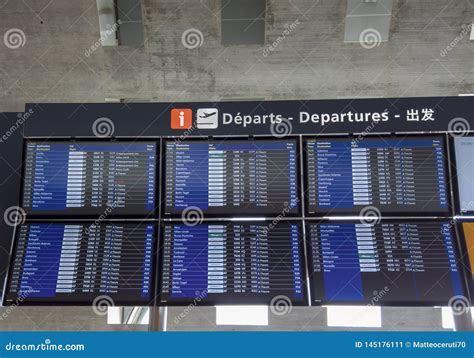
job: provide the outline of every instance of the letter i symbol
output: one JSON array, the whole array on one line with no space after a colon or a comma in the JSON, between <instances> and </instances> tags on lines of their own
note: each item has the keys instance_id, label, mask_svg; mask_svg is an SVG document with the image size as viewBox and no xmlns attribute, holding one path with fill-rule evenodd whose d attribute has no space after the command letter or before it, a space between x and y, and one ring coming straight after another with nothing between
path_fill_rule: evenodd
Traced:
<instances>
[{"instance_id":1,"label":"letter i symbol","mask_svg":"<svg viewBox=\"0 0 474 358\"><path fill-rule=\"evenodd\" d=\"M192 127L192 110L190 109L172 109L171 114L171 128L174 129L182 130L189 129Z\"/></svg>"}]
</instances>

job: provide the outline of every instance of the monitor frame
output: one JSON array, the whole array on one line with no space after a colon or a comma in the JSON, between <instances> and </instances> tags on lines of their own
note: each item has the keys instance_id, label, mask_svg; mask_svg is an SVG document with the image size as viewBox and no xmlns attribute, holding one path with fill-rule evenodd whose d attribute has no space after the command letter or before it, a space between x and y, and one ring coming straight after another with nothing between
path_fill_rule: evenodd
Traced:
<instances>
[{"instance_id":1,"label":"monitor frame","mask_svg":"<svg viewBox=\"0 0 474 358\"><path fill-rule=\"evenodd\" d=\"M382 217L391 218L404 217L431 218L449 219L452 214L453 207L450 182L451 178L450 166L448 152L449 152L447 140L445 134L405 134L373 133L369 133L364 135L362 140L369 139L369 140L382 138L391 139L401 138L402 139L409 138L438 139L442 141L443 145L445 182L445 186L447 202L447 207L443 212L417 211L381 211ZM344 135L312 136L302 136L303 156L303 164L305 171L303 175L304 189L305 212L304 214L305 218L310 218L323 219L333 217L344 217L348 216L353 217L359 216L361 209L329 209L326 211L322 211L315 213L310 213L309 208L309 197L307 191L309 188L309 173L307 165L308 161L307 146L308 140L330 140L334 139L341 140L349 140L359 137L355 134L342 134ZM376 203L365 206L373 206L377 207Z\"/></svg>"},{"instance_id":2,"label":"monitor frame","mask_svg":"<svg viewBox=\"0 0 474 358\"><path fill-rule=\"evenodd\" d=\"M163 279L163 268L160 263L158 270L156 301L156 306L161 307L166 307L187 306L191 305L198 306L211 306L224 305L228 306L255 305L270 306L271 298L254 296L257 294L248 293L248 297L256 297L255 301L249 300L244 302L240 298L233 300L220 299L216 293L215 299L204 298L198 301L197 299L172 299L164 300L161 290ZM306 247L303 220L293 220L289 219L280 221L277 223L288 224L297 224L299 228L299 242L301 278L303 295L302 302L291 300L293 306L309 307L309 288L307 284L307 266ZM230 221L226 220L218 221L212 219L201 222L208 225L217 224L233 225L231 224L250 225L255 224L264 226L272 222L272 220L258 220L253 221L239 220L234 220ZM158 262L162 262L164 258L164 243L165 237L161 234L165 226L172 226L177 224L185 225L181 222L171 221L162 221L159 226L160 244L158 255ZM280 295L271 293L264 296L272 295L274 297Z\"/></svg>"},{"instance_id":3,"label":"monitor frame","mask_svg":"<svg viewBox=\"0 0 474 358\"><path fill-rule=\"evenodd\" d=\"M21 186L19 196L19 200L20 206L22 206L24 197L25 183L26 176L25 175L26 165L27 147L29 143L39 143L43 144L54 143L68 143L72 144L83 143L112 144L123 143L130 143L151 144L155 145L155 164L154 197L155 203L153 212L136 214L115 214L112 212L106 216L111 219L144 218L154 218L161 215L159 211L160 207L158 200L159 182L159 161L158 157L160 154L160 139L153 139L145 138L133 139L121 138L119 139L111 138L25 138L23 142L23 149L21 173ZM52 219L61 218L69 220L79 219L82 220L93 220L102 215L106 207L97 213L91 214L77 213L71 213L63 214L56 211L46 212L40 212L36 213L30 209L26 210L27 218L38 219Z\"/></svg>"},{"instance_id":4,"label":"monitor frame","mask_svg":"<svg viewBox=\"0 0 474 358\"><path fill-rule=\"evenodd\" d=\"M199 138L191 137L180 140L180 143L199 142L205 143L220 142L236 142L240 141L245 142L267 142L294 142L296 154L296 165L295 163L296 182L297 206L295 212L286 214L285 217L292 218L298 218L302 216L303 212L301 198L301 193L303 189L301 186L301 178L302 174L300 168L301 157L299 136L292 136L290 135L283 138L278 138L266 136L244 137L240 136L232 137L219 137ZM256 213L242 213L243 208L238 208L235 213L227 212L220 214L209 214L202 210L204 218L208 219L229 218L272 218L282 214L284 208L276 212L265 212L262 208L262 214ZM183 210L178 213L171 213L167 212L166 199L166 179L161 179L161 205L160 210L163 219L177 219L182 217ZM167 143L172 143L177 141L167 138L163 138L161 160L162 172L160 179L165 177L167 165L166 149Z\"/></svg>"},{"instance_id":5,"label":"monitor frame","mask_svg":"<svg viewBox=\"0 0 474 358\"><path fill-rule=\"evenodd\" d=\"M459 239L458 226L454 220L446 219L402 218L394 219L384 219L380 220L379 224L388 223L407 223L412 224L437 223L441 224L446 223L451 225L451 231L453 239L454 251L458 267L458 271L464 295L471 302L470 284L467 278L468 274L465 269L465 258L461 254L465 248ZM306 231L306 241L308 256L307 258L309 290L312 296L314 291L314 286L312 282L312 276L313 258L311 254L311 240L309 232L309 225L314 224L326 224L330 223L337 224L341 223L350 224L355 224L362 223L358 220L354 219L331 220L325 219L310 219L305 221ZM449 302L432 300L421 301L416 301L405 300L401 301L376 302L373 307L424 307L447 306ZM362 306L371 304L371 301L366 299L359 301L343 301L337 300L325 301L327 300L315 301L311 296L311 306Z\"/></svg>"},{"instance_id":6,"label":"monitor frame","mask_svg":"<svg viewBox=\"0 0 474 358\"><path fill-rule=\"evenodd\" d=\"M461 210L461 198L460 187L458 179L458 160L456 156L456 138L471 138L474 142L474 133L470 133L466 135L458 137L453 136L448 133L450 154L451 164L451 172L452 195L454 202L454 209L455 215L460 216L474 216L474 206L472 210L464 211Z\"/></svg>"},{"instance_id":7,"label":"monitor frame","mask_svg":"<svg viewBox=\"0 0 474 358\"><path fill-rule=\"evenodd\" d=\"M94 221L80 220L76 221L66 220L27 220L24 224L18 225L14 228L14 241L12 245L12 249L7 275L5 282L5 293L3 299L3 306L15 304L23 306L90 306L94 304L94 299L90 300L74 300L62 301L55 298L49 299L39 299L35 300L21 299L18 297L9 297L11 293L10 289L19 240L19 229L23 226L27 226L33 224L61 224L65 225L72 224L94 224ZM96 297L105 295L111 297L115 306L138 306L151 307L155 298L155 291L157 278L155 268L157 261L159 240L158 233L158 225L156 221L122 220L108 220L100 223L99 225L106 225L116 223L120 224L140 226L153 225L154 243L152 253L152 258L150 276L150 299L141 301L114 299L112 294L98 293Z\"/></svg>"}]
</instances>

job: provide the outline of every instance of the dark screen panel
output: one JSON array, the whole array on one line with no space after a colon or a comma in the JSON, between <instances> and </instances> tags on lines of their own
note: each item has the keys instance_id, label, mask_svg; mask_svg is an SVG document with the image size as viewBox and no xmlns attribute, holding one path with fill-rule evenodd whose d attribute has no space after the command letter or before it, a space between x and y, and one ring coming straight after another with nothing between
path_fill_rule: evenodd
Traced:
<instances>
[{"instance_id":1,"label":"dark screen panel","mask_svg":"<svg viewBox=\"0 0 474 358\"><path fill-rule=\"evenodd\" d=\"M299 211L298 207L297 140L227 140L221 142L197 141L167 142L166 147L165 214L179 214L190 207L197 207L206 214L217 215L259 215L295 214Z\"/></svg>"},{"instance_id":2,"label":"dark screen panel","mask_svg":"<svg viewBox=\"0 0 474 358\"><path fill-rule=\"evenodd\" d=\"M452 296L465 295L455 236L452 225L447 222L409 222L384 221L374 226L357 222L343 222L308 224L307 230L310 260L310 277L312 300L316 303L336 303L411 304L447 304Z\"/></svg>"},{"instance_id":3,"label":"dark screen panel","mask_svg":"<svg viewBox=\"0 0 474 358\"><path fill-rule=\"evenodd\" d=\"M107 209L107 215L144 215L155 212L155 200L156 144L151 142L36 142L27 142L24 172L23 207L29 215L102 215Z\"/></svg>"},{"instance_id":4,"label":"dark screen panel","mask_svg":"<svg viewBox=\"0 0 474 358\"><path fill-rule=\"evenodd\" d=\"M444 138L440 137L372 138L366 137L361 139L343 138L334 138L306 140L306 153L308 213L314 215L357 214L366 206L375 206L381 213L394 214L449 214L448 196L446 186L447 180Z\"/></svg>"},{"instance_id":5,"label":"dark screen panel","mask_svg":"<svg viewBox=\"0 0 474 358\"><path fill-rule=\"evenodd\" d=\"M20 226L17 234L16 249L12 265L7 302L16 301L20 296L23 303L49 303L54 304L79 303L90 303L98 296L107 294L115 303L146 304L153 298L152 280L155 233L153 224L110 223L98 225L87 223L55 223L37 222Z\"/></svg>"},{"instance_id":6,"label":"dark screen panel","mask_svg":"<svg viewBox=\"0 0 474 358\"><path fill-rule=\"evenodd\" d=\"M304 286L304 261L302 253L302 229L299 223L280 223L276 224L231 222L216 222L191 226L180 224L167 224L162 227L163 247L162 257L161 304L182 304L188 302L194 302L208 304L270 304L273 300L282 298L295 304L303 304L307 301Z\"/></svg>"}]
</instances>

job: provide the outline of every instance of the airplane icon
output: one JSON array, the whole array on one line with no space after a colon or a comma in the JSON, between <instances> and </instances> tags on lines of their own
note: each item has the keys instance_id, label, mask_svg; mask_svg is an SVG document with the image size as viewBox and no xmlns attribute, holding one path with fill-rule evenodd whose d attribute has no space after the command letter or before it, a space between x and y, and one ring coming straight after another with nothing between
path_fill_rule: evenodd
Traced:
<instances>
[{"instance_id":1,"label":"airplane icon","mask_svg":"<svg viewBox=\"0 0 474 358\"><path fill-rule=\"evenodd\" d=\"M202 113L200 116L200 118L204 119L214 115L218 112L209 113L205 112L206 113Z\"/></svg>"},{"instance_id":2,"label":"airplane icon","mask_svg":"<svg viewBox=\"0 0 474 358\"><path fill-rule=\"evenodd\" d=\"M218 110L215 108L202 108L197 110L197 128L200 129L216 129L218 126Z\"/></svg>"}]
</instances>

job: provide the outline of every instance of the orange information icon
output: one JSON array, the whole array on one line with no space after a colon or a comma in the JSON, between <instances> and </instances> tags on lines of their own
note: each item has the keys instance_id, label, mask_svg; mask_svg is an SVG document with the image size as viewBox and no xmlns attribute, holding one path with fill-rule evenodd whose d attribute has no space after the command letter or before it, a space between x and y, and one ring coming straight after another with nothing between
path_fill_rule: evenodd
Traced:
<instances>
[{"instance_id":1,"label":"orange information icon","mask_svg":"<svg viewBox=\"0 0 474 358\"><path fill-rule=\"evenodd\" d=\"M172 109L171 114L171 128L174 129L183 130L190 129L192 126L192 110L190 109Z\"/></svg>"}]
</instances>

